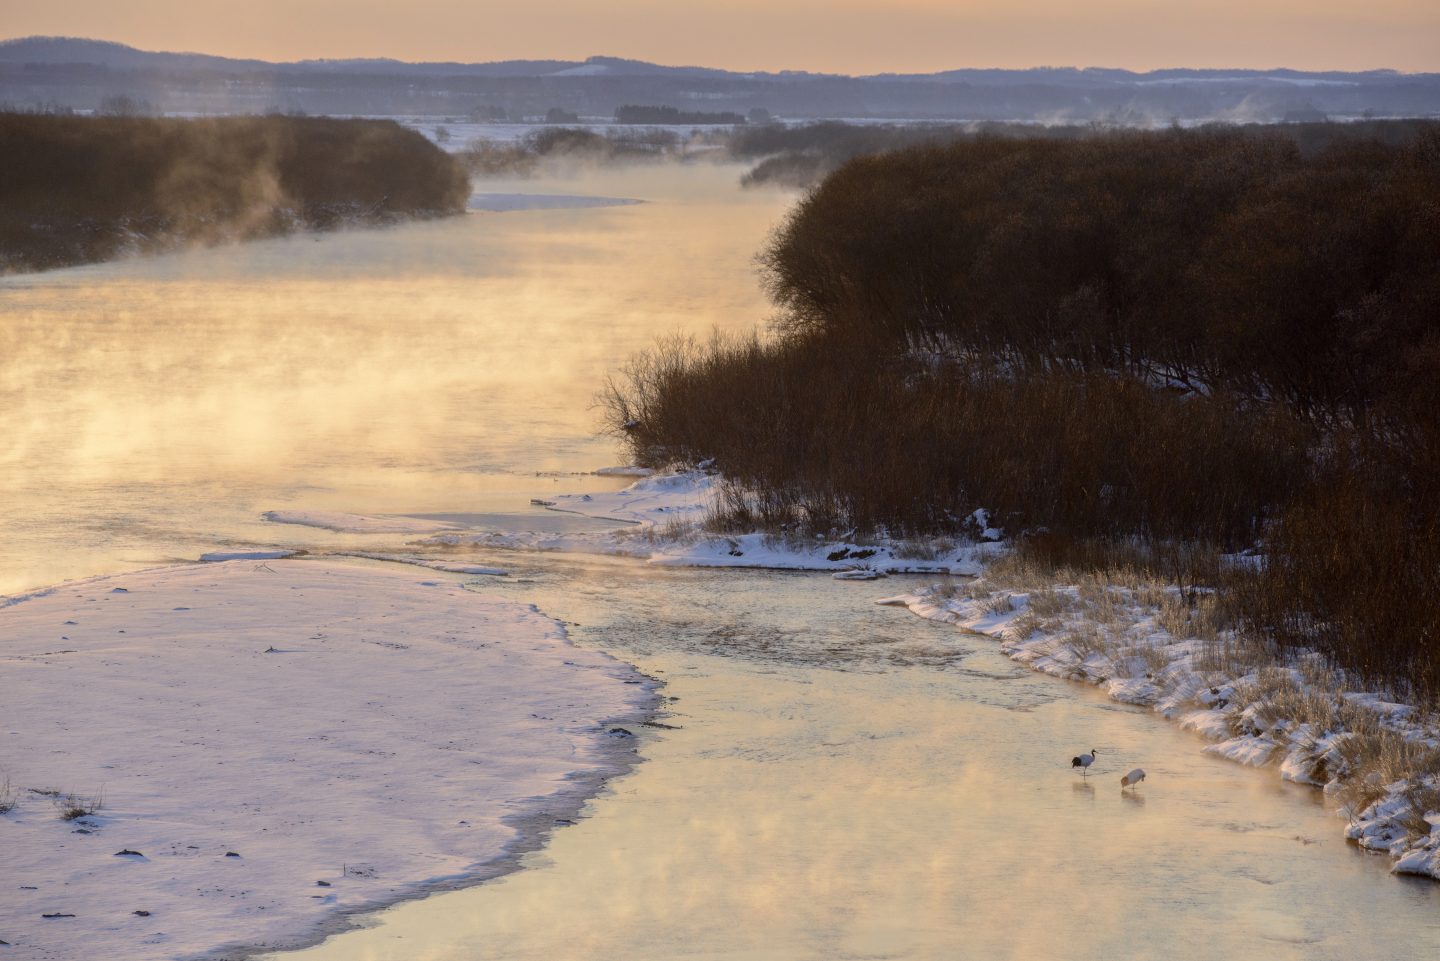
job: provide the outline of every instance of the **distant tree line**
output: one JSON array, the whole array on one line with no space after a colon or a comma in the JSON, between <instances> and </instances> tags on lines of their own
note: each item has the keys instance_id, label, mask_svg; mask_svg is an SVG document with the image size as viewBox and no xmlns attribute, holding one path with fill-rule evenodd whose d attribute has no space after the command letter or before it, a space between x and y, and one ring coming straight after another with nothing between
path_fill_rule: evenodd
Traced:
<instances>
[{"instance_id":1,"label":"distant tree line","mask_svg":"<svg viewBox=\"0 0 1440 961\"><path fill-rule=\"evenodd\" d=\"M180 243L254 238L303 229L330 229L350 224L378 224L406 217L446 215L463 211L469 191L465 168L418 133L390 121L264 116L182 119L117 115L91 117L0 113L0 150L6 158L5 176L0 179L0 272L42 269L105 259L129 251L162 250Z\"/></svg>"},{"instance_id":2,"label":"distant tree line","mask_svg":"<svg viewBox=\"0 0 1440 961\"><path fill-rule=\"evenodd\" d=\"M800 200L762 255L765 286L781 310L771 336L700 344L672 341L639 358L608 388L611 421L643 464L714 459L730 481L727 509L736 521L833 534L857 528L901 533L964 533L970 511L986 506L1022 541L1082 545L1115 539L1262 551L1265 565L1227 586L1236 620L1266 644L1316 646L1344 667L1440 698L1440 168L1440 123L1373 124L1011 137L989 135L854 158Z\"/></svg>"},{"instance_id":3,"label":"distant tree line","mask_svg":"<svg viewBox=\"0 0 1440 961\"><path fill-rule=\"evenodd\" d=\"M481 138L471 142L456 157L478 176L533 175L547 161L603 164L649 163L677 155L681 140L674 131L656 128L638 128L598 132L582 127L549 126L529 131L516 141L500 141Z\"/></svg>"},{"instance_id":4,"label":"distant tree line","mask_svg":"<svg viewBox=\"0 0 1440 961\"><path fill-rule=\"evenodd\" d=\"M683 111L671 106L624 105L617 108L614 115L615 122L622 124L673 125L742 125L746 123L746 117L738 113L730 112L719 112L709 113L703 112Z\"/></svg>"}]
</instances>

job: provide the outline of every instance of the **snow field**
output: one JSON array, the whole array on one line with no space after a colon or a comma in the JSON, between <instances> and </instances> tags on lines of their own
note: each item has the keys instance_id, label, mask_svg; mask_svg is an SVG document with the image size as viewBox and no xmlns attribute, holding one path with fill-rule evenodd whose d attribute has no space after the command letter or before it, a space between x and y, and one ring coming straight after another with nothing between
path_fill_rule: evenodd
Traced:
<instances>
[{"instance_id":1,"label":"snow field","mask_svg":"<svg viewBox=\"0 0 1440 961\"><path fill-rule=\"evenodd\" d=\"M483 598L443 575L328 560L240 560L167 568L60 585L0 609L0 785L8 778L16 804L0 821L0 940L9 959L121 957L135 961L195 955L241 944L274 948L308 943L343 924L343 915L507 870L506 854L547 828L571 816L605 778L626 771L635 759L630 746L606 733L612 721L643 716L653 695L641 677L606 655L573 648L559 625L529 606ZM51 791L104 799L95 816L62 820Z\"/></svg>"}]
</instances>

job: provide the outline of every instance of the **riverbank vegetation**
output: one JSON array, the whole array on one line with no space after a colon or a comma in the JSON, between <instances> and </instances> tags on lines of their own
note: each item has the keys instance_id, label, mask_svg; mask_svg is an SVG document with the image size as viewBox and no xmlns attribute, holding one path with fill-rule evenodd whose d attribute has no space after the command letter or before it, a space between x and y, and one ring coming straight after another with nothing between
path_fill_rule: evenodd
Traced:
<instances>
[{"instance_id":1,"label":"riverbank vegetation","mask_svg":"<svg viewBox=\"0 0 1440 961\"><path fill-rule=\"evenodd\" d=\"M1224 589L1226 621L1266 650L1319 650L1333 666L1422 702L1440 697L1440 298L1440 125L1406 123L972 138L853 158L804 196L762 255L766 288L781 310L770 333L700 344L671 340L636 360L607 390L608 417L643 465L714 461L728 479L723 524L760 524L776 529L966 535L979 507L1037 559L1104 570L1106 555L1128 550L1163 559L1172 582ZM1215 562L1244 552L1264 562Z\"/></svg>"},{"instance_id":2,"label":"riverbank vegetation","mask_svg":"<svg viewBox=\"0 0 1440 961\"><path fill-rule=\"evenodd\" d=\"M0 180L0 272L46 269L108 259L125 253L161 251L185 244L252 239L303 230L389 223L402 218L437 216L463 212L469 189L465 168L420 135L393 122L283 116L238 116L192 119L127 116L70 116L0 113L0 142L6 157L6 176Z\"/></svg>"},{"instance_id":3,"label":"riverbank vegetation","mask_svg":"<svg viewBox=\"0 0 1440 961\"><path fill-rule=\"evenodd\" d=\"M551 126L532 130L516 141L498 141L481 138L471 142L456 156L477 177L533 176L547 163L602 165L651 162L678 158L683 154L681 137L673 131L660 128L639 127L599 132L584 127L568 126Z\"/></svg>"}]
</instances>

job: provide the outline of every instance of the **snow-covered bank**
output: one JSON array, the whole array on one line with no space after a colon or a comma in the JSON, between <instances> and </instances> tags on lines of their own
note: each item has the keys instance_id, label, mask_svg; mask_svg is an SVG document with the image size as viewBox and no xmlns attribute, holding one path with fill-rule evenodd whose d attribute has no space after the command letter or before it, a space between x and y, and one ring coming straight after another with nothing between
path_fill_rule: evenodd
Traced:
<instances>
[{"instance_id":1,"label":"snow-covered bank","mask_svg":"<svg viewBox=\"0 0 1440 961\"><path fill-rule=\"evenodd\" d=\"M985 546L941 541L918 544L883 538L872 541L777 535L766 533L717 534L704 530L704 521L714 502L718 475L694 471L646 476L620 491L555 496L542 502L547 509L628 523L629 527L611 531L555 534L535 532L442 532L419 542L432 547L552 550L632 556L657 565L708 567L741 567L843 572L976 574L982 568Z\"/></svg>"},{"instance_id":2,"label":"snow-covered bank","mask_svg":"<svg viewBox=\"0 0 1440 961\"><path fill-rule=\"evenodd\" d=\"M61 585L0 609L0 792L7 780L15 805L0 821L6 887L0 899L0 949L13 958L239 956L243 946L283 947L314 941L353 912L503 872L518 854L634 761L630 739L606 734L614 720L643 717L654 695L641 676L608 656L571 647L559 625L528 606L486 599L450 579L408 569L314 560L249 560L154 570ZM65 821L51 792L103 802L95 814Z\"/></svg>"},{"instance_id":3,"label":"snow-covered bank","mask_svg":"<svg viewBox=\"0 0 1440 961\"><path fill-rule=\"evenodd\" d=\"M1009 658L1049 675L1101 686L1117 701L1148 707L1215 742L1204 750L1250 766L1274 765L1283 779L1320 786L1348 819L1345 835L1367 849L1391 854L1394 872L1440 879L1440 729L1435 719L1368 693L1345 689L1344 679L1326 668L1318 657L1299 657L1283 664L1237 651L1233 637L1205 635L1203 601L1150 585L1131 587L1103 584L1011 589L981 581L961 588L943 587L876 601L904 607L924 618L950 623L967 632L996 638Z\"/></svg>"}]
</instances>

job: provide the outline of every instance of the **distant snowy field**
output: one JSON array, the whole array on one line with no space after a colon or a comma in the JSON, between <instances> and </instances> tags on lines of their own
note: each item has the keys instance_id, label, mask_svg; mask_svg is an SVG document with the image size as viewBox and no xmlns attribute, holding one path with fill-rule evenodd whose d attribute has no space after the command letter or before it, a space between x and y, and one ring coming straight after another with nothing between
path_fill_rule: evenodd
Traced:
<instances>
[{"instance_id":1,"label":"distant snowy field","mask_svg":"<svg viewBox=\"0 0 1440 961\"><path fill-rule=\"evenodd\" d=\"M642 717L653 694L630 668L602 654L571 647L559 625L523 604L485 599L442 573L334 561L249 559L147 571L63 585L0 609L0 791L8 778L14 809L1 816L0 957L170 959L238 945L292 946L339 927L345 914L505 870L510 856L574 813L604 778L627 770L634 757L628 738L606 735L613 722ZM98 814L66 822L48 792L104 797Z\"/></svg>"}]
</instances>

